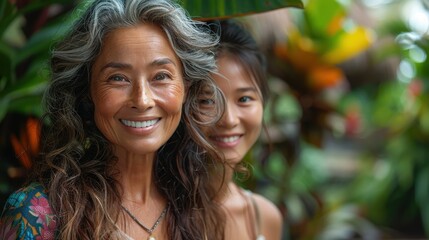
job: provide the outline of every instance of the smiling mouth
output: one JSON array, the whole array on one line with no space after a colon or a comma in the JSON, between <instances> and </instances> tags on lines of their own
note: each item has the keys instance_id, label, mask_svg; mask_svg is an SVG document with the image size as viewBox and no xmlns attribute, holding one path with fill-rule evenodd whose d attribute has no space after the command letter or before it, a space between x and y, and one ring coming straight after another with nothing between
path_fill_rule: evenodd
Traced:
<instances>
[{"instance_id":1,"label":"smiling mouth","mask_svg":"<svg viewBox=\"0 0 429 240\"><path fill-rule=\"evenodd\" d=\"M238 135L234 136L224 137L214 137L213 139L216 141L226 143L230 143L238 140L241 137Z\"/></svg>"},{"instance_id":2,"label":"smiling mouth","mask_svg":"<svg viewBox=\"0 0 429 240\"><path fill-rule=\"evenodd\" d=\"M138 128L146 128L154 125L160 120L158 119L151 120L145 121L134 121L121 119L120 121L125 125L129 127Z\"/></svg>"}]
</instances>

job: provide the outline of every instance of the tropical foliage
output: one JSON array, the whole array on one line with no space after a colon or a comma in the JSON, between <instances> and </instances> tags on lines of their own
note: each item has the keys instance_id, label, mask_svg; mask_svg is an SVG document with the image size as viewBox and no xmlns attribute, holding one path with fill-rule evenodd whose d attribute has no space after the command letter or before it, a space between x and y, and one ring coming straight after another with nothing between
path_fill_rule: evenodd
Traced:
<instances>
[{"instance_id":1,"label":"tropical foliage","mask_svg":"<svg viewBox=\"0 0 429 240\"><path fill-rule=\"evenodd\" d=\"M307 0L303 11L285 10L275 14L249 17L242 19L253 31L268 56L274 97L267 113L267 123L274 151L269 153L270 146L264 140L249 159L255 167L256 175L254 179L243 184L267 195L282 208L286 217L286 239L380 239L421 237L429 236L429 215L427 206L429 187L427 163L428 149L428 122L427 88L429 74L427 67L428 37L425 32L419 32L405 19L395 18L380 22L371 21L370 6L363 1ZM399 10L409 8L410 1L393 1L383 6L389 14L402 15ZM421 1L414 1L413 6L420 6L420 15L428 14ZM271 32L265 28L272 24Z\"/></svg>"},{"instance_id":2,"label":"tropical foliage","mask_svg":"<svg viewBox=\"0 0 429 240\"><path fill-rule=\"evenodd\" d=\"M0 1L0 135L0 201L3 205L7 195L21 185L27 171L31 165L31 160L36 154L38 150L39 134L40 129L38 119L41 113L41 100L48 76L48 60L52 43L61 36L72 19L70 15L74 6L70 1L64 0L24 0L12 1Z\"/></svg>"},{"instance_id":3,"label":"tropical foliage","mask_svg":"<svg viewBox=\"0 0 429 240\"><path fill-rule=\"evenodd\" d=\"M248 25L268 58L272 98L266 110L265 120L270 139L265 134L247 159L253 166L254 176L241 184L268 197L277 204L285 216L284 239L376 239L429 237L429 184L428 146L429 142L429 72L427 65L429 50L428 34L401 17L401 10L419 5L420 14L413 12L407 16L417 15L420 23L429 15L422 0L359 1L335 0L278 0L256 1L182 0L181 2L195 18L202 19L234 17ZM0 203L4 204L4 197L21 185L32 159L37 152L40 128L38 119L42 110L40 104L46 81L49 77L48 62L50 46L61 36L75 16L73 10L77 3L64 0L8 0L0 2ZM376 20L374 10L378 15L389 12ZM375 2L385 3L374 9Z\"/></svg>"}]
</instances>

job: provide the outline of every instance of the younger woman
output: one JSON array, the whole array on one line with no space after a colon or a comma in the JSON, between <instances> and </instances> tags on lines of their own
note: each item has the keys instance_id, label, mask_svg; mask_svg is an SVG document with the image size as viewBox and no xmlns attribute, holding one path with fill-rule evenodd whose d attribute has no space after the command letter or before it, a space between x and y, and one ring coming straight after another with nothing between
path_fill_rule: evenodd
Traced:
<instances>
[{"instance_id":1,"label":"younger woman","mask_svg":"<svg viewBox=\"0 0 429 240\"><path fill-rule=\"evenodd\" d=\"M282 217L280 212L274 204L264 197L241 188L234 183L233 178L234 170L238 167L246 154L251 148L259 136L262 127L263 109L269 93L265 71L264 58L250 34L236 23L230 20L222 20L219 27L216 23L209 23L214 28L219 28L220 44L217 55L218 74L213 77L227 100L227 105L224 115L214 128L206 130L207 136L219 151L224 155L227 167L224 178L218 182L225 182L218 200L226 213L225 239L258 239L277 240L281 238ZM202 104L208 107L214 102L203 100Z\"/></svg>"}]
</instances>

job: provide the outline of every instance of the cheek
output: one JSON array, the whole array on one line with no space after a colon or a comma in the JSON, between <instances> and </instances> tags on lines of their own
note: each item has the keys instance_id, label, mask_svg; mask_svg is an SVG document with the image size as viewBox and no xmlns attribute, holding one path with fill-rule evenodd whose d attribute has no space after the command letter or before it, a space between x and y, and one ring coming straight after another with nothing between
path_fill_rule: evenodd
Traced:
<instances>
[{"instance_id":1,"label":"cheek","mask_svg":"<svg viewBox=\"0 0 429 240\"><path fill-rule=\"evenodd\" d=\"M165 89L161 89L156 92L157 97L158 101L163 107L165 111L172 114L177 113L181 113L182 109L182 106L185 100L185 89L183 84L178 84L176 85L172 85Z\"/></svg>"},{"instance_id":2,"label":"cheek","mask_svg":"<svg viewBox=\"0 0 429 240\"><path fill-rule=\"evenodd\" d=\"M92 100L94 105L94 117L95 123L98 129L107 137L111 135L114 118L121 106L122 98L127 94L98 86L92 86L91 95Z\"/></svg>"},{"instance_id":3,"label":"cheek","mask_svg":"<svg viewBox=\"0 0 429 240\"><path fill-rule=\"evenodd\" d=\"M93 89L95 90L92 95L92 99L94 104L94 115L100 115L102 116L109 115L115 110L118 100L120 100L120 95L118 96L111 91L104 90L100 89Z\"/></svg>"},{"instance_id":4,"label":"cheek","mask_svg":"<svg viewBox=\"0 0 429 240\"><path fill-rule=\"evenodd\" d=\"M254 129L253 130L256 135L259 135L261 131L262 127L263 113L263 109L262 105L258 105L250 111L249 112L247 120L248 124L248 128Z\"/></svg>"}]
</instances>

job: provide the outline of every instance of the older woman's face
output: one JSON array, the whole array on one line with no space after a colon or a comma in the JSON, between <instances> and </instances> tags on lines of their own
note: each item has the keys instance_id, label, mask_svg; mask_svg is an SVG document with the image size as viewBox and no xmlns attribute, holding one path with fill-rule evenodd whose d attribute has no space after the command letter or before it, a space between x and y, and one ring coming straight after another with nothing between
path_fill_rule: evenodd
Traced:
<instances>
[{"instance_id":1,"label":"older woman's face","mask_svg":"<svg viewBox=\"0 0 429 240\"><path fill-rule=\"evenodd\" d=\"M181 116L182 106L185 96L185 89L181 63L170 45L165 34L159 27L149 24L142 24L138 26L114 30L105 37L101 51L92 68L91 85L91 95L95 108L94 116L97 127L114 146L116 150L140 154L146 154L155 152L170 138L178 126Z\"/></svg>"}]
</instances>

